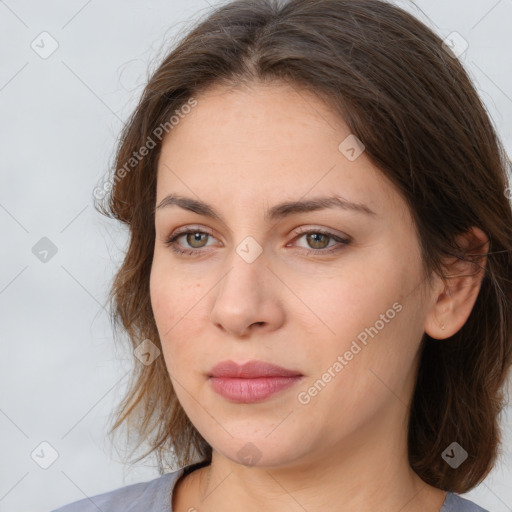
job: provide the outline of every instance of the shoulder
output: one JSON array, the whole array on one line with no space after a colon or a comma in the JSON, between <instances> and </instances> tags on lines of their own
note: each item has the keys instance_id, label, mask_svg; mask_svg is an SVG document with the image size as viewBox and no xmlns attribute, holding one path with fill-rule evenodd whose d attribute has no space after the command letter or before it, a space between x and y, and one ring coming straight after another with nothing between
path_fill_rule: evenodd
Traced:
<instances>
[{"instance_id":1,"label":"shoulder","mask_svg":"<svg viewBox=\"0 0 512 512\"><path fill-rule=\"evenodd\" d=\"M184 470L180 469L173 472L164 474L150 481L133 484L67 504L50 512L98 512L99 509L103 512L125 512L145 510L150 510L156 512L168 512L170 509L170 494L177 479Z\"/></svg>"},{"instance_id":2,"label":"shoulder","mask_svg":"<svg viewBox=\"0 0 512 512\"><path fill-rule=\"evenodd\" d=\"M491 512L471 501L456 494L451 492L447 492L446 497L440 512Z\"/></svg>"}]
</instances>

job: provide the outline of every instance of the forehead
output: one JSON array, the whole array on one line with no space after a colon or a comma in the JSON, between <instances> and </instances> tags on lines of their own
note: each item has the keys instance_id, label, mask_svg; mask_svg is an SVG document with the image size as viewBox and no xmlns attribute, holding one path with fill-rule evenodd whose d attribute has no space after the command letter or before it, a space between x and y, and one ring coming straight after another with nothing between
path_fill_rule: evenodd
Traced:
<instances>
[{"instance_id":1,"label":"forehead","mask_svg":"<svg viewBox=\"0 0 512 512\"><path fill-rule=\"evenodd\" d=\"M215 87L196 97L197 103L164 138L158 163L157 203L169 193L214 197L220 203L238 200L248 205L253 201L276 203L280 200L334 193L351 201L366 203L373 211L385 211L391 208L403 209L404 205L391 184L370 161L364 152L354 160L349 160L340 148L341 144L352 136L349 128L341 117L320 99L309 91L284 84L266 84L240 88Z\"/></svg>"},{"instance_id":2,"label":"forehead","mask_svg":"<svg viewBox=\"0 0 512 512\"><path fill-rule=\"evenodd\" d=\"M210 150L216 153L219 147L231 150L224 155L228 157L235 151L238 158L244 151L248 154L260 151L274 153L273 156L293 156L288 152L284 155L281 149L299 152L306 142L307 147L314 147L319 151L324 151L344 133L350 131L341 117L334 114L329 107L309 91L292 87L285 84L260 84L248 86L232 87L215 86L196 98L197 104L172 130L164 140L164 149L169 145L174 149L193 133L195 145L202 155ZM332 140L325 140L328 134ZM325 144L318 144L322 140Z\"/></svg>"}]
</instances>

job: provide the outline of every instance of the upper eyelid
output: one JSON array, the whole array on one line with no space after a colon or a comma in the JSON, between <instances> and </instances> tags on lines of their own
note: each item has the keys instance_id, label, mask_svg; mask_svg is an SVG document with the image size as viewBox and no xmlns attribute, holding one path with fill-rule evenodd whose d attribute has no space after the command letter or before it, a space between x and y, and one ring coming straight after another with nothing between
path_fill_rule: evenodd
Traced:
<instances>
[{"instance_id":1,"label":"upper eyelid","mask_svg":"<svg viewBox=\"0 0 512 512\"><path fill-rule=\"evenodd\" d=\"M168 237L168 238L192 232L198 232L210 235L216 238L215 231L210 228L205 228L201 226L197 226L193 225L189 226L187 225L182 227L176 228ZM306 234L309 232L324 232L328 234L342 238L352 238L348 235L343 233L337 234L334 229L323 227L319 227L314 225L310 227L299 228L296 234Z\"/></svg>"},{"instance_id":2,"label":"upper eyelid","mask_svg":"<svg viewBox=\"0 0 512 512\"><path fill-rule=\"evenodd\" d=\"M187 226L181 227L183 228L178 228L171 233L167 238L174 238L184 234L188 234L192 232L195 233L199 232L200 233L209 235L216 238L215 233L213 230L208 229L201 227Z\"/></svg>"}]
</instances>

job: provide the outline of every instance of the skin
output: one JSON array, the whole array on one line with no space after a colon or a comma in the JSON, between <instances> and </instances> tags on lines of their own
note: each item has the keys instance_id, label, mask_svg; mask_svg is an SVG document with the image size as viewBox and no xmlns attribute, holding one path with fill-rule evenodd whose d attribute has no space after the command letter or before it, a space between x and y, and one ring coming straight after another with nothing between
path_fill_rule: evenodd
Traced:
<instances>
[{"instance_id":1,"label":"skin","mask_svg":"<svg viewBox=\"0 0 512 512\"><path fill-rule=\"evenodd\" d=\"M312 93L283 84L259 85L235 89L216 87L197 97L198 105L165 137L158 165L156 205L171 192L211 204L223 218L223 222L175 206L155 210L156 237L150 283L151 300L167 368L178 399L193 424L213 448L212 463L177 481L172 502L174 511L331 511L343 509L355 512L440 511L446 493L424 483L410 467L407 457L407 418L418 365L418 350L424 332L440 340L457 332L469 316L480 287L482 273L471 275L459 262L457 268L463 276L450 279L450 291L436 274L429 286L421 269L420 251L410 211L394 188L364 153L351 162L337 147L351 133L346 124ZM241 363L255 358L301 372L303 381L260 402L247 404L232 403L213 391L206 375L213 365L228 358ZM300 213L272 222L265 221L264 212L279 202L332 195L369 206L377 215L365 215L351 210L329 209ZM352 359L306 404L300 403L297 395L311 387L364 330L372 325L397 302L402 307ZM184 234L175 243L182 248L197 251L198 256L178 255L164 241L181 227L214 234L197 240ZM298 228L313 232L318 228L353 241L324 256L322 252L338 244L332 237L314 238L297 232ZM250 264L235 250L250 235L264 251ZM253 465L245 463L236 453L250 442L260 456ZM487 240L476 227L467 237L468 244Z\"/></svg>"}]
</instances>

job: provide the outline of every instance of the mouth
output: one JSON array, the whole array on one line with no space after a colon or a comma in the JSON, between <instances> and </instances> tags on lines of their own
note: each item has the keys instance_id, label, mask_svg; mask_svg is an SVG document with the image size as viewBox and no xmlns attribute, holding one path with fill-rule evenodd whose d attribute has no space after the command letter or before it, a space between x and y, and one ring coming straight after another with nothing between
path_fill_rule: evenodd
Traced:
<instances>
[{"instance_id":1,"label":"mouth","mask_svg":"<svg viewBox=\"0 0 512 512\"><path fill-rule=\"evenodd\" d=\"M288 369L269 363L263 361L253 360L241 365L240 365L230 360L221 362L216 365L210 370L209 377L220 378L220 377L235 378L245 378L249 379L267 377L292 377L303 376L300 372L294 370Z\"/></svg>"},{"instance_id":2,"label":"mouth","mask_svg":"<svg viewBox=\"0 0 512 512\"><path fill-rule=\"evenodd\" d=\"M250 361L240 366L232 361L224 361L213 367L208 376L211 387L217 393L233 403L249 403L262 401L277 393L289 388L300 381L304 376L299 372L261 361Z\"/></svg>"}]
</instances>

